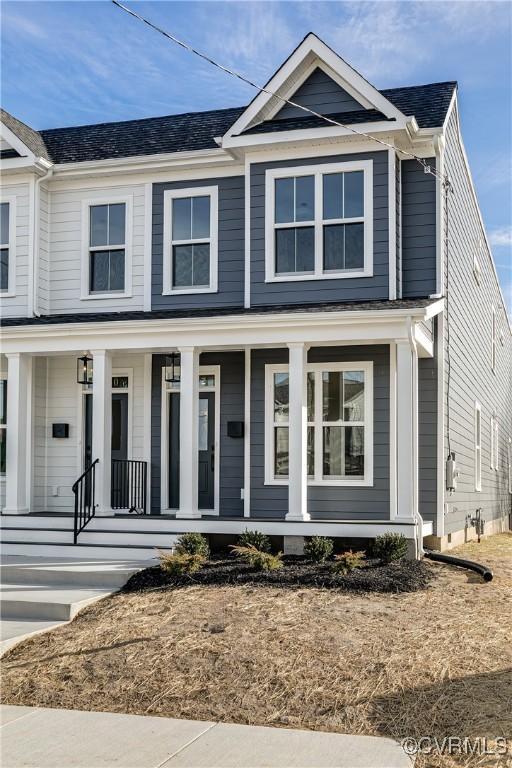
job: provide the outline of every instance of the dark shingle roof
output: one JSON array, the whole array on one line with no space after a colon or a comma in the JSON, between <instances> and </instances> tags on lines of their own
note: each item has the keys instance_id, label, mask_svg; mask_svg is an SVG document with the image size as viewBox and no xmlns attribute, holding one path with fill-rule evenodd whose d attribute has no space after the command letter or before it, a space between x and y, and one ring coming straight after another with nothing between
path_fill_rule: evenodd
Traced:
<instances>
[{"instance_id":1,"label":"dark shingle roof","mask_svg":"<svg viewBox=\"0 0 512 768\"><path fill-rule=\"evenodd\" d=\"M244 134L254 134L302 129L321 127L328 127L327 123L319 117L309 116L304 112L304 116L265 121L245 131ZM344 124L350 124L354 125L360 123L383 121L389 120L380 112L373 109L369 110L363 109L359 111L353 111L341 113L329 114L328 117Z\"/></svg>"},{"instance_id":2,"label":"dark shingle roof","mask_svg":"<svg viewBox=\"0 0 512 768\"><path fill-rule=\"evenodd\" d=\"M11 130L36 154L57 163L81 162L216 148L215 137L224 135L246 108L240 107L213 111L197 112L143 119L36 131L2 110L2 118ZM420 128L442 126L456 83L446 82L427 85L390 89L381 91L392 103L406 115L415 115ZM313 117L300 117L287 120L273 121L253 127L250 132L259 133L264 131L285 130L301 127L311 127L322 122ZM343 114L341 122L352 123L382 119L381 114L374 110Z\"/></svg>"},{"instance_id":3,"label":"dark shingle roof","mask_svg":"<svg viewBox=\"0 0 512 768\"><path fill-rule=\"evenodd\" d=\"M64 314L43 315L35 318L22 317L18 318L3 318L1 322L2 327L10 327L34 325L49 325L75 323L106 322L146 320L158 320L192 318L201 318L228 316L271 314L290 314L304 312L375 311L386 310L423 308L435 303L439 299L423 298L393 300L378 300L362 302L327 303L319 304L273 305L247 308L241 307L229 307L189 310L123 311L115 312Z\"/></svg>"}]
</instances>

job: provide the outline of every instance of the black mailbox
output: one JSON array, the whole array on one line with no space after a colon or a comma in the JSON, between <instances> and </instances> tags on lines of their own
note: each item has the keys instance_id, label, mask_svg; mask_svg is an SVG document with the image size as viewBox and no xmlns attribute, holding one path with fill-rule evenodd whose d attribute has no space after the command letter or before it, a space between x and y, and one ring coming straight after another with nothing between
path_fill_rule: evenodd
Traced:
<instances>
[{"instance_id":1,"label":"black mailbox","mask_svg":"<svg viewBox=\"0 0 512 768\"><path fill-rule=\"evenodd\" d=\"M69 424L65 423L53 423L52 426L52 438L69 438Z\"/></svg>"},{"instance_id":2,"label":"black mailbox","mask_svg":"<svg viewBox=\"0 0 512 768\"><path fill-rule=\"evenodd\" d=\"M232 438L243 438L244 434L244 421L227 421L227 435Z\"/></svg>"}]
</instances>

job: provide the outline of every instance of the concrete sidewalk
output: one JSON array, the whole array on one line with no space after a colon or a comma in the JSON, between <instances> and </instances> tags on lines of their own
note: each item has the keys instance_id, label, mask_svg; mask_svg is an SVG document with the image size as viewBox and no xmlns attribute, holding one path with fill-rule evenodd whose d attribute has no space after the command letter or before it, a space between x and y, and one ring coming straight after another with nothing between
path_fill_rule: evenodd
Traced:
<instances>
[{"instance_id":1,"label":"concrete sidewalk","mask_svg":"<svg viewBox=\"0 0 512 768\"><path fill-rule=\"evenodd\" d=\"M409 768L412 764L398 743L391 739L264 727L93 712L22 707L4 705L0 709L2 727L1 734L1 763L3 768L138 768Z\"/></svg>"}]
</instances>

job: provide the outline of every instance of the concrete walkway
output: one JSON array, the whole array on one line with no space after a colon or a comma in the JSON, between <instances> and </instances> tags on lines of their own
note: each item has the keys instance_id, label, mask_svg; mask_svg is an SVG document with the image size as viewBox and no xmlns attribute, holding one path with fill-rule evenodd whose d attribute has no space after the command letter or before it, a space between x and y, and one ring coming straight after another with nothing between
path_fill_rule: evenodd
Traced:
<instances>
[{"instance_id":1,"label":"concrete walkway","mask_svg":"<svg viewBox=\"0 0 512 768\"><path fill-rule=\"evenodd\" d=\"M22 707L5 705L0 708L1 728L1 763L3 768L125 768L396 768L409 768L413 764L396 741L384 738L274 728L105 713Z\"/></svg>"}]
</instances>

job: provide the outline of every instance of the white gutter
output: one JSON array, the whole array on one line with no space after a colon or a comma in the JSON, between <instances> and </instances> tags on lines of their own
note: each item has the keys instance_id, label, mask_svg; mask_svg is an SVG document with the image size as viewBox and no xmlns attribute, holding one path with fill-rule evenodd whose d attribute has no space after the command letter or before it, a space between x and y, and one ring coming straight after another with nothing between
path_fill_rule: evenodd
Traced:
<instances>
[{"instance_id":1,"label":"white gutter","mask_svg":"<svg viewBox=\"0 0 512 768\"><path fill-rule=\"evenodd\" d=\"M32 263L32 314L36 317L40 317L39 308L39 252L40 230L40 186L42 182L49 179L53 174L53 166L46 171L45 175L37 178L35 182L33 200L34 207L33 224Z\"/></svg>"}]
</instances>

